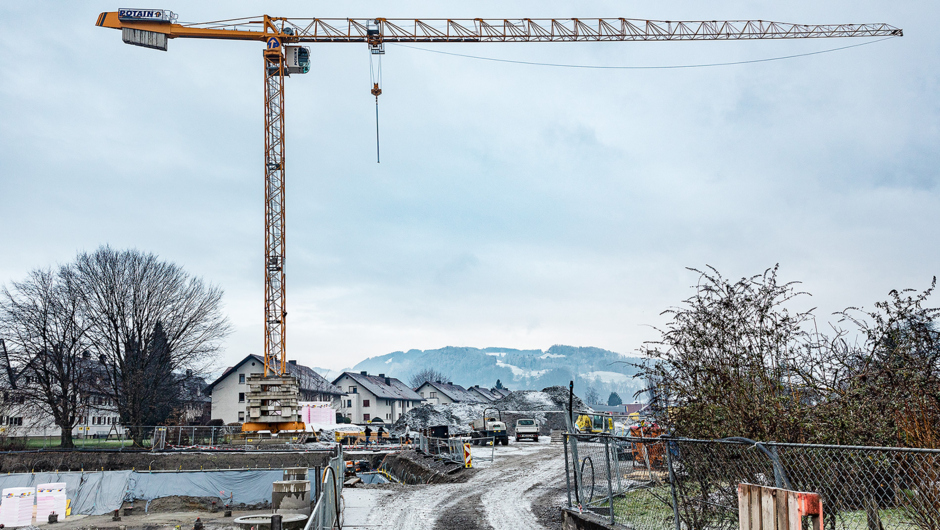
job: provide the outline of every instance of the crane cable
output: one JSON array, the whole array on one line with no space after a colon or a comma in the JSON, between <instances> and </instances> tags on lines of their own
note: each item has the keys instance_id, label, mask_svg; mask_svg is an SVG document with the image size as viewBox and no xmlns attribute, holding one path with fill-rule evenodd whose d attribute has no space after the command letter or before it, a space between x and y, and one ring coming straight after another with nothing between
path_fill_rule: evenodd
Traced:
<instances>
[{"instance_id":1,"label":"crane cable","mask_svg":"<svg viewBox=\"0 0 940 530\"><path fill-rule=\"evenodd\" d=\"M380 86L382 82L382 63L381 54L373 54L370 49L370 78L373 85L371 92L375 97L376 121L376 145L377 163L380 163L379 118L378 96L383 92ZM373 55L378 55L378 61L373 61Z\"/></svg>"},{"instance_id":2,"label":"crane cable","mask_svg":"<svg viewBox=\"0 0 940 530\"><path fill-rule=\"evenodd\" d=\"M822 54L873 44L898 37L890 36L881 39L857 44L805 53L752 60L730 62L680 65L644 66L612 66L547 63L512 60L455 53L412 46L400 43L391 43L397 46L414 50L472 59L532 66L537 66L563 68L592 69L619 69L634 70L677 69L714 67L739 65L783 60Z\"/></svg>"}]
</instances>

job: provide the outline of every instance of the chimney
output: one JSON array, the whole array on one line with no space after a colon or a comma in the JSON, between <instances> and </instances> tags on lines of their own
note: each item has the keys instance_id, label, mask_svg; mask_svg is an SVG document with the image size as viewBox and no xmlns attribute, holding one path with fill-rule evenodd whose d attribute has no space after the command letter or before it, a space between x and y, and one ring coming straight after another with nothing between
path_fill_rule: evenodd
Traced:
<instances>
[{"instance_id":1,"label":"chimney","mask_svg":"<svg viewBox=\"0 0 940 530\"><path fill-rule=\"evenodd\" d=\"M446 384L450 385L453 385L453 382L449 382Z\"/></svg>"},{"instance_id":2,"label":"chimney","mask_svg":"<svg viewBox=\"0 0 940 530\"><path fill-rule=\"evenodd\" d=\"M381 373L377 375L379 376L377 377L384 378L385 378L385 374Z\"/></svg>"},{"instance_id":3,"label":"chimney","mask_svg":"<svg viewBox=\"0 0 940 530\"><path fill-rule=\"evenodd\" d=\"M368 375L367 371L361 371L360 374L364 376L367 376Z\"/></svg>"},{"instance_id":4,"label":"chimney","mask_svg":"<svg viewBox=\"0 0 940 530\"><path fill-rule=\"evenodd\" d=\"M391 381L390 378L386 377L384 379L386 385L390 386L391 385Z\"/></svg>"},{"instance_id":5,"label":"chimney","mask_svg":"<svg viewBox=\"0 0 940 530\"><path fill-rule=\"evenodd\" d=\"M297 361L295 360L289 360L288 363L292 365L297 365Z\"/></svg>"}]
</instances>

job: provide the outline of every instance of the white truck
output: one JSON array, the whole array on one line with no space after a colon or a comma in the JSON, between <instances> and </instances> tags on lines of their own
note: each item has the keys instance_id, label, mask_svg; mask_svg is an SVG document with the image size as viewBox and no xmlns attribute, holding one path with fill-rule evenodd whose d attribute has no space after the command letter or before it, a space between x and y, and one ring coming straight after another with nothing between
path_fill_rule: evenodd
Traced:
<instances>
[{"instance_id":1,"label":"white truck","mask_svg":"<svg viewBox=\"0 0 940 530\"><path fill-rule=\"evenodd\" d=\"M535 442L538 442L539 436L539 426L536 420L532 419L523 418L516 421L515 432L515 439L517 443L523 439L529 439Z\"/></svg>"}]
</instances>

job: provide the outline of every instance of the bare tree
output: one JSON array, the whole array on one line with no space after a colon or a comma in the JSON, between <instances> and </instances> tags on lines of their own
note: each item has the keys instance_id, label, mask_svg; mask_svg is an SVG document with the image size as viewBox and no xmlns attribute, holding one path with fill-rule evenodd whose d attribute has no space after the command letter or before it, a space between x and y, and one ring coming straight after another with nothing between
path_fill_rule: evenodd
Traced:
<instances>
[{"instance_id":1,"label":"bare tree","mask_svg":"<svg viewBox=\"0 0 940 530\"><path fill-rule=\"evenodd\" d=\"M220 349L220 342L229 331L229 326L221 310L222 290L188 274L179 265L159 260L156 255L135 250L118 251L106 246L92 252L78 255L75 266L89 323L89 335L100 364L95 379L101 392L114 399L122 424L134 426L164 422L178 399L178 392L171 391L175 373L191 370L190 374L201 375L210 371ZM134 431L135 442L141 442L142 433Z\"/></svg>"},{"instance_id":2,"label":"bare tree","mask_svg":"<svg viewBox=\"0 0 940 530\"><path fill-rule=\"evenodd\" d=\"M83 377L86 364L82 357L88 346L87 325L83 317L81 297L73 271L67 267L32 271L25 281L12 283L12 289L4 287L0 296L0 331L7 339L4 344L7 361L7 375L11 383L15 382L18 398L25 398L25 403L51 415L53 421L60 429L61 446L65 448L73 447L72 430L81 420L83 408ZM14 377L13 366L20 370L19 377Z\"/></svg>"},{"instance_id":3,"label":"bare tree","mask_svg":"<svg viewBox=\"0 0 940 530\"><path fill-rule=\"evenodd\" d=\"M591 405L595 405L600 404L600 395L596 388L592 385L589 385L585 392L585 402Z\"/></svg>"},{"instance_id":4,"label":"bare tree","mask_svg":"<svg viewBox=\"0 0 940 530\"><path fill-rule=\"evenodd\" d=\"M412 375L409 380L410 386L413 388L417 388L426 382L432 382L437 381L446 382L448 378L445 374L432 368L426 367Z\"/></svg>"},{"instance_id":5,"label":"bare tree","mask_svg":"<svg viewBox=\"0 0 940 530\"><path fill-rule=\"evenodd\" d=\"M733 282L723 278L716 270L700 271L690 268L701 275L694 294L680 306L663 313L673 318L661 331L661 338L646 345L643 352L651 359L638 375L652 382L653 407L676 435L718 438L729 436L745 436L753 439L804 442L811 429L805 418L810 402L805 382L795 373L793 359L805 349L811 338L804 328L813 322L811 311L791 312L788 307L793 299L805 294L796 290L796 282L779 283L776 266L760 274Z\"/></svg>"}]
</instances>

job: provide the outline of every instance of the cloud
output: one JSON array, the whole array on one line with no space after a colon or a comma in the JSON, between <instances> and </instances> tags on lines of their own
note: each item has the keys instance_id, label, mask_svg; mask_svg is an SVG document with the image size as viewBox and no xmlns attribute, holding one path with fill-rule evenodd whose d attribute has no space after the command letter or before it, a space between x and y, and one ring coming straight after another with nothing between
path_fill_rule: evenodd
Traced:
<instances>
[{"instance_id":1,"label":"cloud","mask_svg":"<svg viewBox=\"0 0 940 530\"><path fill-rule=\"evenodd\" d=\"M934 227L938 225L938 36L932 27L940 6L924 1L902 4L837 1L823 4L805 1L769 6L740 1L676 2L652 8L611 2L516 4L492 1L458 4L402 1L382 16L646 16L665 19L759 18L812 23L884 21L905 28L905 38L807 58L736 67L661 71L575 71L461 59L390 46L383 60L384 92L380 99L383 163L375 164L375 112L364 45L313 45L313 71L287 80L288 331L290 356L312 365L341 368L369 355L450 344L543 348L555 343L591 345L628 353L649 338L662 310L687 297L695 278L683 267L713 264L729 277L748 275L780 262L784 279L801 279L822 309L870 303L894 287L925 286L940 262ZM154 252L223 287L236 332L226 342L230 361L261 349L263 219L261 58L256 44L175 39L164 53L122 45L118 32L93 27L94 18L113 4L4 3L0 17L0 283L23 277L30 268L71 260L75 253L106 243ZM692 64L764 58L836 47L844 40L756 42L540 44L455 44L447 50L491 57L574 64ZM179 2L174 8L186 22L256 14L342 17L376 11L370 2L304 2ZM46 31L36 37L37 12Z\"/></svg>"}]
</instances>

